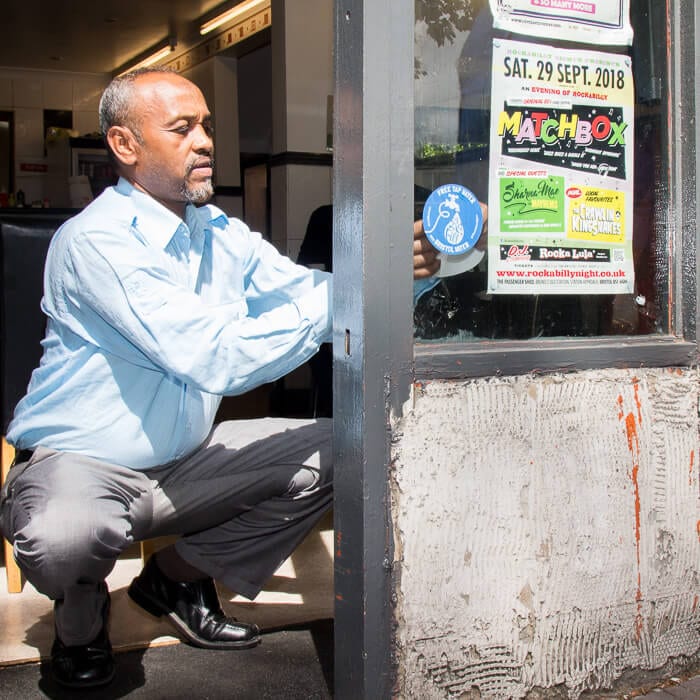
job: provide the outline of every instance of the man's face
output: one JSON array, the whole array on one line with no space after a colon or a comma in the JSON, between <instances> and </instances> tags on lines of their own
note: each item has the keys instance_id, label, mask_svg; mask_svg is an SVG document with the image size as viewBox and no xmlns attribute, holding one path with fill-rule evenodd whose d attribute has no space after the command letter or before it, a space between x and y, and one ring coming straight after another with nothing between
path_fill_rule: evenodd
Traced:
<instances>
[{"instance_id":1,"label":"man's face","mask_svg":"<svg viewBox=\"0 0 700 700\"><path fill-rule=\"evenodd\" d=\"M137 156L132 173L133 183L179 215L183 214L186 203L204 204L212 195L213 151L211 116L201 91L191 82L175 74L152 73L141 76L136 80L131 115L140 132L141 140L137 147Z\"/></svg>"}]
</instances>

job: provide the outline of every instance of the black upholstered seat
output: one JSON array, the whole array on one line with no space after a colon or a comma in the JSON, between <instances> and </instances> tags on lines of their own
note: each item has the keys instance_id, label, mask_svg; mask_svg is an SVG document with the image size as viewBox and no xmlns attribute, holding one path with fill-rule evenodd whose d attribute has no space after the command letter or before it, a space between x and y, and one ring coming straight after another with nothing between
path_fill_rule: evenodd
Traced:
<instances>
[{"instance_id":1,"label":"black upholstered seat","mask_svg":"<svg viewBox=\"0 0 700 700\"><path fill-rule=\"evenodd\" d=\"M44 336L46 320L40 306L43 290L43 277L46 254L53 234L72 212L61 214L29 211L0 210L0 273L2 284L2 301L0 305L0 382L2 434L1 484L10 468L14 453L13 448L6 443L4 436L16 405L25 393L32 371L38 364L42 353L41 342ZM10 545L5 541L4 551L9 592L18 592L21 588L21 577L12 556Z\"/></svg>"}]
</instances>

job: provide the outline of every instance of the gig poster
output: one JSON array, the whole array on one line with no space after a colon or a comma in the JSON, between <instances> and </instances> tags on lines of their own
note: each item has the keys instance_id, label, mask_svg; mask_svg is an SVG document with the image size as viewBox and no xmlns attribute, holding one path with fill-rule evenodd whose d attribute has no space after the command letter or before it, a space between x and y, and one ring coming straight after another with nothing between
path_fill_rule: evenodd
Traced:
<instances>
[{"instance_id":1,"label":"gig poster","mask_svg":"<svg viewBox=\"0 0 700 700\"><path fill-rule=\"evenodd\" d=\"M542 38L556 37L563 41L580 42L601 45L632 45L633 32L629 19L629 0L490 0L490 8L494 18L494 27L507 31Z\"/></svg>"},{"instance_id":2,"label":"gig poster","mask_svg":"<svg viewBox=\"0 0 700 700\"><path fill-rule=\"evenodd\" d=\"M488 249L488 292L496 294L614 294L634 292L634 275L632 245L634 109L634 96L630 58L622 55L560 48L495 39L493 45L493 75L490 130Z\"/></svg>"}]
</instances>

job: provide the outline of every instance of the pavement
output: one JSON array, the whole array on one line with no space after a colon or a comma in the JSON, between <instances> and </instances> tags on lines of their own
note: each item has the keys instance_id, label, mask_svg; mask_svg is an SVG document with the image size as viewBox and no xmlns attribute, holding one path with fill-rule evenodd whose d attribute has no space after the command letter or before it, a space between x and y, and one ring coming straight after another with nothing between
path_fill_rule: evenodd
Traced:
<instances>
[{"instance_id":1,"label":"pavement","mask_svg":"<svg viewBox=\"0 0 700 700\"><path fill-rule=\"evenodd\" d=\"M55 700L116 700L122 698L149 700L329 700L333 698L333 620L320 621L264 632L262 642L257 648L237 652L202 650L178 643L116 653L118 673L112 685L92 690L68 691L55 684L51 678L47 661L0 667L0 700L30 700L48 698ZM648 682L644 687L623 692L584 693L586 700L617 698L621 700L700 700L700 675ZM563 698L559 689L552 692L552 698Z\"/></svg>"},{"instance_id":2,"label":"pavement","mask_svg":"<svg viewBox=\"0 0 700 700\"><path fill-rule=\"evenodd\" d=\"M635 698L635 700L696 700L700 699L700 675L683 680L677 678L671 679L665 682L660 686L642 695L630 696Z\"/></svg>"},{"instance_id":3,"label":"pavement","mask_svg":"<svg viewBox=\"0 0 700 700\"><path fill-rule=\"evenodd\" d=\"M215 651L198 649L178 643L116 653L117 676L110 685L90 690L68 691L55 684L51 678L47 661L0 667L0 699L5 700L29 700L48 698L56 700L116 700L120 698L159 700L327 700L333 697L333 620L323 620L303 625L265 632L261 645L252 649L237 651Z\"/></svg>"}]
</instances>

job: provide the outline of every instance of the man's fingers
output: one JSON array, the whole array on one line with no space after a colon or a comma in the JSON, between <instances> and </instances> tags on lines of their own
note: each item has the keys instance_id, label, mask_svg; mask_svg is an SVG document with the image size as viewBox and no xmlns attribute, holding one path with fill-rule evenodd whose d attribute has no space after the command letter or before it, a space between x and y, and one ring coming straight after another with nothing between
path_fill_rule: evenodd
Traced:
<instances>
[{"instance_id":1,"label":"man's fingers","mask_svg":"<svg viewBox=\"0 0 700 700\"><path fill-rule=\"evenodd\" d=\"M425 237L414 239L413 244L413 251L414 255L419 254L430 254L437 255L437 251L430 243Z\"/></svg>"},{"instance_id":2,"label":"man's fingers","mask_svg":"<svg viewBox=\"0 0 700 700\"><path fill-rule=\"evenodd\" d=\"M485 203L481 202L479 202L482 214L482 219L483 217L484 222L486 222L488 218L488 207Z\"/></svg>"},{"instance_id":3,"label":"man's fingers","mask_svg":"<svg viewBox=\"0 0 700 700\"><path fill-rule=\"evenodd\" d=\"M440 260L438 259L429 264L422 266L418 267L414 266L414 273L413 275L414 279L421 279L432 276L439 270L440 266Z\"/></svg>"},{"instance_id":4,"label":"man's fingers","mask_svg":"<svg viewBox=\"0 0 700 700\"><path fill-rule=\"evenodd\" d=\"M437 254L422 254L414 254L413 258L414 268L419 268L431 266L435 264L437 260Z\"/></svg>"},{"instance_id":5,"label":"man's fingers","mask_svg":"<svg viewBox=\"0 0 700 700\"><path fill-rule=\"evenodd\" d=\"M482 210L483 224L482 231L478 240L475 246L476 249L485 252L488 246L488 209L487 205L480 201L481 212Z\"/></svg>"},{"instance_id":6,"label":"man's fingers","mask_svg":"<svg viewBox=\"0 0 700 700\"><path fill-rule=\"evenodd\" d=\"M430 243L426 237L423 227L422 220L414 221L413 229L414 233L413 250L413 257L414 279L423 279L433 275L440 269L440 261L438 257L438 252Z\"/></svg>"}]
</instances>

